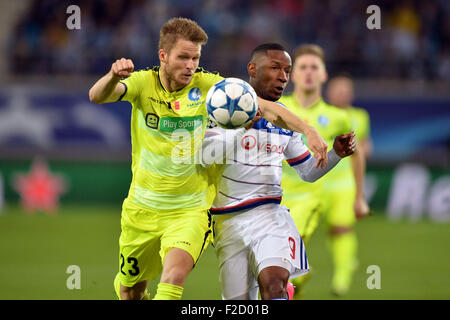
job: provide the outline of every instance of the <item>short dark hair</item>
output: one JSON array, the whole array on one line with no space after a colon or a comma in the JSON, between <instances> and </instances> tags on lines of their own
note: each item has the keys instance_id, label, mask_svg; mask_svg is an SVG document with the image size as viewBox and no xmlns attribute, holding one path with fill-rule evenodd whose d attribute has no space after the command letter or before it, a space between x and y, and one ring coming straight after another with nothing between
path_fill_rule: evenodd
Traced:
<instances>
[{"instance_id":1,"label":"short dark hair","mask_svg":"<svg viewBox=\"0 0 450 320\"><path fill-rule=\"evenodd\" d=\"M266 54L268 50L272 50L287 51L281 44L275 43L265 43L260 45L259 45L255 48L253 50L251 54L251 60L253 60L256 54L257 55L258 53L262 53Z\"/></svg>"}]
</instances>

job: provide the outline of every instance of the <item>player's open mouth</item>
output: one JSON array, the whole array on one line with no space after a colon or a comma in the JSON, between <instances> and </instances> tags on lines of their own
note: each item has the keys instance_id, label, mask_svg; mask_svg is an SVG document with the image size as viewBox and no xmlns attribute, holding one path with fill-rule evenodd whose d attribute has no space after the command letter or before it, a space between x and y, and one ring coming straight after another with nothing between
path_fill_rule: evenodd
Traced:
<instances>
[{"instance_id":1,"label":"player's open mouth","mask_svg":"<svg viewBox=\"0 0 450 320\"><path fill-rule=\"evenodd\" d=\"M279 86L275 87L274 86L275 91L280 92L278 93L282 93L284 89L283 87Z\"/></svg>"}]
</instances>

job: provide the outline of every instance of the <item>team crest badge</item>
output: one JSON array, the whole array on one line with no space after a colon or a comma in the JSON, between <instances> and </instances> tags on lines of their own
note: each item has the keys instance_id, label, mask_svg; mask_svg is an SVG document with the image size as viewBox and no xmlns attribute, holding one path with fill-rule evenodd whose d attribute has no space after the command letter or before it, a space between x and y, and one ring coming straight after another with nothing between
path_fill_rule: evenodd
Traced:
<instances>
[{"instance_id":1,"label":"team crest badge","mask_svg":"<svg viewBox=\"0 0 450 320\"><path fill-rule=\"evenodd\" d=\"M329 118L328 117L324 115L320 115L318 119L318 123L323 126L327 126L329 122Z\"/></svg>"},{"instance_id":2,"label":"team crest badge","mask_svg":"<svg viewBox=\"0 0 450 320\"><path fill-rule=\"evenodd\" d=\"M201 97L202 94L200 89L198 87L194 87L189 91L188 96L189 100L194 101L198 101Z\"/></svg>"}]
</instances>

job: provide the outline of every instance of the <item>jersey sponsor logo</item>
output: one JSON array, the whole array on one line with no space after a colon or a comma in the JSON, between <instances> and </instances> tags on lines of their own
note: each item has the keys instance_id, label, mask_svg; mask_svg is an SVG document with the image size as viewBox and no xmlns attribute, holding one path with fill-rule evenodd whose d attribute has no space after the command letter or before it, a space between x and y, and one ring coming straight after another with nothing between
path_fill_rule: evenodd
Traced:
<instances>
[{"instance_id":1,"label":"jersey sponsor logo","mask_svg":"<svg viewBox=\"0 0 450 320\"><path fill-rule=\"evenodd\" d=\"M197 116L185 117L162 117L160 121L160 131L165 132L172 132L176 130L183 129L189 131L193 131L197 128L202 126L203 118L202 114Z\"/></svg>"},{"instance_id":2,"label":"jersey sponsor logo","mask_svg":"<svg viewBox=\"0 0 450 320\"><path fill-rule=\"evenodd\" d=\"M146 116L146 124L149 128L156 129L158 128L159 118L159 116L155 114L151 113L147 113Z\"/></svg>"},{"instance_id":3,"label":"jersey sponsor logo","mask_svg":"<svg viewBox=\"0 0 450 320\"><path fill-rule=\"evenodd\" d=\"M286 146L277 144L265 142L261 142L257 143L257 141L255 137L251 135L245 135L241 140L241 145L244 149L249 150L253 149L256 145L258 151L262 150L267 152L268 153L274 153L281 154L285 151L285 147Z\"/></svg>"},{"instance_id":4,"label":"jersey sponsor logo","mask_svg":"<svg viewBox=\"0 0 450 320\"><path fill-rule=\"evenodd\" d=\"M194 87L189 91L188 96L189 100L194 101L198 101L201 97L202 94L200 89L198 87Z\"/></svg>"},{"instance_id":5,"label":"jersey sponsor logo","mask_svg":"<svg viewBox=\"0 0 450 320\"><path fill-rule=\"evenodd\" d=\"M244 136L241 140L241 145L244 149L249 150L255 147L256 143L256 139L254 136L246 135L248 136Z\"/></svg>"},{"instance_id":6,"label":"jersey sponsor logo","mask_svg":"<svg viewBox=\"0 0 450 320\"><path fill-rule=\"evenodd\" d=\"M259 150L264 150L268 153L274 153L281 154L284 152L285 146L283 146L275 144L267 143L263 143L265 144L259 144L258 146Z\"/></svg>"}]
</instances>

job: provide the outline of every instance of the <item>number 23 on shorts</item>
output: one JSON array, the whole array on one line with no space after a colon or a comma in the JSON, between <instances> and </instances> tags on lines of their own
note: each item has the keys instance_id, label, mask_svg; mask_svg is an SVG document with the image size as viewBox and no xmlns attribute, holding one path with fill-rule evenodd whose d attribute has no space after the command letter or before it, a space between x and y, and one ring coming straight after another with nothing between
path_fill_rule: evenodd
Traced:
<instances>
[{"instance_id":1,"label":"number 23 on shorts","mask_svg":"<svg viewBox=\"0 0 450 320\"><path fill-rule=\"evenodd\" d=\"M127 271L129 275L134 276L138 275L140 271L138 265L138 261L137 259L133 257L127 257L126 259L122 253L120 256L121 261L120 264L120 271L123 275L127 275ZM130 267L132 268L130 269L126 269L125 262L125 260Z\"/></svg>"}]
</instances>

